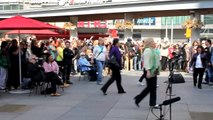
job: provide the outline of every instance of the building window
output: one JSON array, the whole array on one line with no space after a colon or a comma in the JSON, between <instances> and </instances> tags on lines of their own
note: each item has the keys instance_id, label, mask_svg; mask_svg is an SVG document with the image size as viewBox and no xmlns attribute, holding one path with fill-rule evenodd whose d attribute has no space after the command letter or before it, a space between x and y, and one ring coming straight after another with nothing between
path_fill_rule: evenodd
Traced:
<instances>
[{"instance_id":1,"label":"building window","mask_svg":"<svg viewBox=\"0 0 213 120\"><path fill-rule=\"evenodd\" d=\"M11 6L9 5L4 5L4 10L11 10Z\"/></svg>"},{"instance_id":2,"label":"building window","mask_svg":"<svg viewBox=\"0 0 213 120\"><path fill-rule=\"evenodd\" d=\"M0 10L3 10L3 5L0 5Z\"/></svg>"},{"instance_id":3,"label":"building window","mask_svg":"<svg viewBox=\"0 0 213 120\"><path fill-rule=\"evenodd\" d=\"M213 14L209 15L204 15L204 24L213 24Z\"/></svg>"},{"instance_id":4,"label":"building window","mask_svg":"<svg viewBox=\"0 0 213 120\"><path fill-rule=\"evenodd\" d=\"M164 27L167 23L167 25L171 25L173 19L173 25L182 25L186 20L190 18L189 16L177 16L173 17L162 17L162 21L161 22Z\"/></svg>"},{"instance_id":5,"label":"building window","mask_svg":"<svg viewBox=\"0 0 213 120\"><path fill-rule=\"evenodd\" d=\"M19 5L11 5L11 10L19 10Z\"/></svg>"},{"instance_id":6,"label":"building window","mask_svg":"<svg viewBox=\"0 0 213 120\"><path fill-rule=\"evenodd\" d=\"M141 39L141 33L133 33L133 38L136 39Z\"/></svg>"}]
</instances>

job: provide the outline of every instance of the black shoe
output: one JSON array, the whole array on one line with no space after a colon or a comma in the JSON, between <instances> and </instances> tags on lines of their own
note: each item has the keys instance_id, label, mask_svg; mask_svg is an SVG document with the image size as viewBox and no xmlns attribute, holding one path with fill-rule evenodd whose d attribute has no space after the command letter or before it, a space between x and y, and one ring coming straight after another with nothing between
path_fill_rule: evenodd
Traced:
<instances>
[{"instance_id":1,"label":"black shoe","mask_svg":"<svg viewBox=\"0 0 213 120\"><path fill-rule=\"evenodd\" d=\"M140 106L136 99L137 98L134 98L135 102L135 104L139 109Z\"/></svg>"},{"instance_id":2,"label":"black shoe","mask_svg":"<svg viewBox=\"0 0 213 120\"><path fill-rule=\"evenodd\" d=\"M72 82L68 81L66 81L66 84L74 84Z\"/></svg>"},{"instance_id":3,"label":"black shoe","mask_svg":"<svg viewBox=\"0 0 213 120\"><path fill-rule=\"evenodd\" d=\"M101 91L103 92L103 95L107 95L106 92L106 90L103 90L101 87Z\"/></svg>"},{"instance_id":4,"label":"black shoe","mask_svg":"<svg viewBox=\"0 0 213 120\"><path fill-rule=\"evenodd\" d=\"M196 87L196 83L194 83L194 87Z\"/></svg>"},{"instance_id":5,"label":"black shoe","mask_svg":"<svg viewBox=\"0 0 213 120\"><path fill-rule=\"evenodd\" d=\"M200 89L202 89L202 87L200 86L197 87Z\"/></svg>"},{"instance_id":6,"label":"black shoe","mask_svg":"<svg viewBox=\"0 0 213 120\"><path fill-rule=\"evenodd\" d=\"M118 94L125 94L127 92L124 91L120 91L122 92L118 92Z\"/></svg>"}]
</instances>

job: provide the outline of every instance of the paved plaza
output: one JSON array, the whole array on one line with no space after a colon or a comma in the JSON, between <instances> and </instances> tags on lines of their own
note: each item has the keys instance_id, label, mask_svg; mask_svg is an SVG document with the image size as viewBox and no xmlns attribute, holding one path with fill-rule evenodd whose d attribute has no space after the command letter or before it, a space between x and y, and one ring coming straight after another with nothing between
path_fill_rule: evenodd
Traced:
<instances>
[{"instance_id":1,"label":"paved plaza","mask_svg":"<svg viewBox=\"0 0 213 120\"><path fill-rule=\"evenodd\" d=\"M100 90L101 86L96 84L96 82L91 82L82 79L78 82L78 76L73 77L72 79L74 83L70 88L66 88L64 92L60 90L59 91L63 96L57 97L51 97L33 93L30 97L28 94L18 94L0 93L0 120L156 120L156 117L150 112L150 108L148 103L149 97L146 97L140 104L140 108L136 107L133 100L134 96L140 92L146 86L138 86L137 82L142 72L138 71L122 71L123 86L127 94L118 94L114 83L109 89L107 93L109 95L104 96ZM176 102L172 106L172 120L213 120L213 87L204 84L202 90L193 87L192 78L190 74L183 73L186 83L182 84L173 84L173 93L181 97L181 101ZM162 72L159 77L158 84L159 84L158 91L158 96L157 103L160 103L169 97L165 93L167 86L168 85L163 82L168 79L168 73ZM168 120L169 116L168 107L163 110L168 113L166 117ZM154 110L156 115L159 116L159 109ZM110 77L104 77L104 82Z\"/></svg>"}]
</instances>

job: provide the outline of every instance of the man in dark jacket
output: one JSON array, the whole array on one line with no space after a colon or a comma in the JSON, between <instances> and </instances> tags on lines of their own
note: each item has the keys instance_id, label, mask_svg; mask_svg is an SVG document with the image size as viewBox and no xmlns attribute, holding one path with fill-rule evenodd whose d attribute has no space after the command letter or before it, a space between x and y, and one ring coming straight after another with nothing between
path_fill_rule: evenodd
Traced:
<instances>
[{"instance_id":1,"label":"man in dark jacket","mask_svg":"<svg viewBox=\"0 0 213 120\"><path fill-rule=\"evenodd\" d=\"M70 42L68 41L65 42L66 47L63 51L63 56L64 70L64 76L65 74L64 78L66 83L68 84L72 84L72 82L70 82L70 76L71 68L72 60L74 56L74 54L70 48Z\"/></svg>"},{"instance_id":2,"label":"man in dark jacket","mask_svg":"<svg viewBox=\"0 0 213 120\"><path fill-rule=\"evenodd\" d=\"M212 75L213 74L212 71L211 54L211 52L213 52L212 50L213 48L211 47L212 43L211 45L211 41L212 40L208 39L206 40L205 41L205 47L206 45L205 49L205 53L207 57L207 63L206 76L205 80L207 84L212 85L213 84L213 80Z\"/></svg>"}]
</instances>

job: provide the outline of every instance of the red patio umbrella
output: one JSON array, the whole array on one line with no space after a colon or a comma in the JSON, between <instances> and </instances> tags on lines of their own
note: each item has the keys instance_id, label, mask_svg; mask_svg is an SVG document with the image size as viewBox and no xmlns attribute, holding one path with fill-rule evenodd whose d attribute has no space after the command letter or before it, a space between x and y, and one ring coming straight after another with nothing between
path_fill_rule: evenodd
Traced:
<instances>
[{"instance_id":1,"label":"red patio umbrella","mask_svg":"<svg viewBox=\"0 0 213 120\"><path fill-rule=\"evenodd\" d=\"M41 29L57 29L58 27L44 23L33 19L24 17L20 15L19 15L6 19L0 21L0 30L18 30L18 34L19 32L20 33L20 30L24 30ZM22 82L21 77L22 79L21 72L21 55L20 46L19 49L19 70L20 78L19 76L20 82L20 86ZM19 38L20 38L20 34L19 34Z\"/></svg>"},{"instance_id":2,"label":"red patio umbrella","mask_svg":"<svg viewBox=\"0 0 213 120\"><path fill-rule=\"evenodd\" d=\"M58 27L42 22L29 18L24 17L19 15L13 17L6 19L5 19L1 21L0 22L0 30L21 30L26 29L24 30L29 29L27 30L32 29L57 29Z\"/></svg>"},{"instance_id":3,"label":"red patio umbrella","mask_svg":"<svg viewBox=\"0 0 213 120\"><path fill-rule=\"evenodd\" d=\"M46 29L42 30L13 30L6 33L7 34L28 34L41 35L58 35L59 33Z\"/></svg>"}]
</instances>

